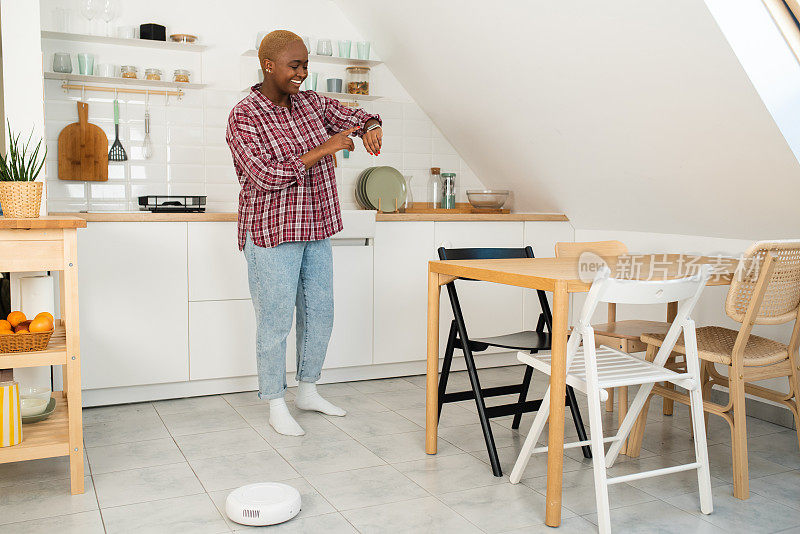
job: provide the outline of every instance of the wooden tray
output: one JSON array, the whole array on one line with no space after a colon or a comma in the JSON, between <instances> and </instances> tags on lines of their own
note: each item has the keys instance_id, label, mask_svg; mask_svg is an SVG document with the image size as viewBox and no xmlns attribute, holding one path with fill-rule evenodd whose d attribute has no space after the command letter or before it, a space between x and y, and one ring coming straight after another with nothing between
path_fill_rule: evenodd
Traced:
<instances>
[{"instance_id":1,"label":"wooden tray","mask_svg":"<svg viewBox=\"0 0 800 534\"><path fill-rule=\"evenodd\" d=\"M399 212L404 213L410 213L429 214L433 213L442 214L454 214L458 213L465 214L487 213L490 214L505 214L510 213L510 209L496 208L477 208L468 203L456 203L454 208L450 209L445 209L434 207L434 203L430 202L415 202L409 207L404 209L400 208Z\"/></svg>"}]
</instances>

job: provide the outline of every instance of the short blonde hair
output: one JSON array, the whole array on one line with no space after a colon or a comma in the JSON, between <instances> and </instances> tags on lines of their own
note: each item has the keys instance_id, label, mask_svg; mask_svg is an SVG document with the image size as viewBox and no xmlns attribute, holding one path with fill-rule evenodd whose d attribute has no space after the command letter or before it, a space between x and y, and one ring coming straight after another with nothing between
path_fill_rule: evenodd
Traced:
<instances>
[{"instance_id":1,"label":"short blonde hair","mask_svg":"<svg viewBox=\"0 0 800 534\"><path fill-rule=\"evenodd\" d=\"M258 52L259 64L263 67L265 58L275 61L280 53L293 41L302 41L302 38L293 32L286 30L275 30L266 35L261 41Z\"/></svg>"}]
</instances>

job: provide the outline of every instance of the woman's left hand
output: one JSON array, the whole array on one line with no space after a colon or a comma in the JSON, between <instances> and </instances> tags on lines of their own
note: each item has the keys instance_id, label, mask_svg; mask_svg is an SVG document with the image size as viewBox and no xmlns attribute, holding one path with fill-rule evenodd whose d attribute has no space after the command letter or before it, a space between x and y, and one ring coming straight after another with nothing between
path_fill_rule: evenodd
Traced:
<instances>
[{"instance_id":1,"label":"woman's left hand","mask_svg":"<svg viewBox=\"0 0 800 534\"><path fill-rule=\"evenodd\" d=\"M364 134L363 133L362 139L365 149L372 155L379 155L382 144L382 128L375 128Z\"/></svg>"}]
</instances>

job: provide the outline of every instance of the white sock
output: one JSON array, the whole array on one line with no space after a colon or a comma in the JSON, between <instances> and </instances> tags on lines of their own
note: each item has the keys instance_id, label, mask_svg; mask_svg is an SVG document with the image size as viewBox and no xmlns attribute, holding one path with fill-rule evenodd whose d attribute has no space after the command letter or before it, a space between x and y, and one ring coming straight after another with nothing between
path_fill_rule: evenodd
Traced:
<instances>
[{"instance_id":1,"label":"white sock","mask_svg":"<svg viewBox=\"0 0 800 534\"><path fill-rule=\"evenodd\" d=\"M270 411L269 422L275 431L283 435L296 436L301 436L306 433L289 412L284 397L269 400Z\"/></svg>"},{"instance_id":2,"label":"white sock","mask_svg":"<svg viewBox=\"0 0 800 534\"><path fill-rule=\"evenodd\" d=\"M317 391L316 384L311 382L307 382L299 381L298 390L295 400L295 404L299 409L315 411L334 416L345 416L347 411L334 405L321 397Z\"/></svg>"}]
</instances>

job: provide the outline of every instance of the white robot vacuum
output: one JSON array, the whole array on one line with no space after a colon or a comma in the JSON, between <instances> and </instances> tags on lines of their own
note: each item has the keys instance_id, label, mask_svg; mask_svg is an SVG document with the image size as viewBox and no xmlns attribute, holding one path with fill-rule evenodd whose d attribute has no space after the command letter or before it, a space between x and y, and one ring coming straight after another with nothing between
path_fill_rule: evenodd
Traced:
<instances>
[{"instance_id":1,"label":"white robot vacuum","mask_svg":"<svg viewBox=\"0 0 800 534\"><path fill-rule=\"evenodd\" d=\"M301 497L299 491L288 485L277 483L257 483L240 487L229 494L226 501L226 513L231 520L237 523L250 526L265 526L281 523L289 520L296 516L301 510Z\"/></svg>"}]
</instances>

